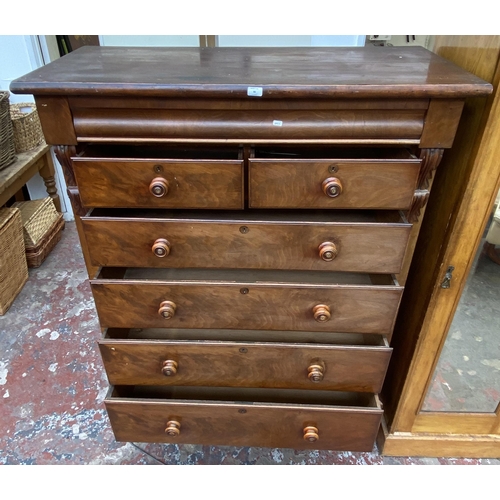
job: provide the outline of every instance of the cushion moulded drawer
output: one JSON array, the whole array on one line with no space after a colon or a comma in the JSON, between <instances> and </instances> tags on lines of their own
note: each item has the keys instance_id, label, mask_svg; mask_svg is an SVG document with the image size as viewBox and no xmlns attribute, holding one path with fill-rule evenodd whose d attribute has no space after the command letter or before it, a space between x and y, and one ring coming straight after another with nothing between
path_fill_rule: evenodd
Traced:
<instances>
[{"instance_id":1,"label":"cushion moulded drawer","mask_svg":"<svg viewBox=\"0 0 500 500\"><path fill-rule=\"evenodd\" d=\"M379 213L368 211L317 211L300 214L283 211L219 212L122 210L94 209L82 221L92 262L95 266L194 268L290 269L361 272L396 273L400 271L412 226L397 212L391 212L393 222L381 222Z\"/></svg>"},{"instance_id":2,"label":"cushion moulded drawer","mask_svg":"<svg viewBox=\"0 0 500 500\"><path fill-rule=\"evenodd\" d=\"M80 156L72 157L73 167L83 205L87 207L117 207L223 209L242 209L244 200L243 189L243 163L241 150L234 148L228 149L192 148L188 149L176 148L133 148L125 146L117 149L110 147L106 148L88 149Z\"/></svg>"},{"instance_id":3,"label":"cushion moulded drawer","mask_svg":"<svg viewBox=\"0 0 500 500\"><path fill-rule=\"evenodd\" d=\"M310 149L304 150L289 148L257 149L249 161L249 207L254 208L316 208L369 209L397 209L406 210L410 208L418 180L422 160L417 158L406 149L328 149L324 150Z\"/></svg>"},{"instance_id":4,"label":"cushion moulded drawer","mask_svg":"<svg viewBox=\"0 0 500 500\"><path fill-rule=\"evenodd\" d=\"M177 387L117 386L106 399L105 404L117 441L168 443L182 443L208 445L245 446L362 451L371 451L380 424L382 409L377 397L367 393L341 393L325 391L303 391L260 389L245 389Z\"/></svg>"}]
</instances>

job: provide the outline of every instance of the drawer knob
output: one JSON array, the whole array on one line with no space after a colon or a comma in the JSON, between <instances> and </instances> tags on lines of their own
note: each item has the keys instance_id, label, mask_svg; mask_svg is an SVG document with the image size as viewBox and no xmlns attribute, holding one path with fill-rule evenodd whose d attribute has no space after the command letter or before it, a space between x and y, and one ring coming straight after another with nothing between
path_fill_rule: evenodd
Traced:
<instances>
[{"instance_id":1,"label":"drawer knob","mask_svg":"<svg viewBox=\"0 0 500 500\"><path fill-rule=\"evenodd\" d=\"M306 426L304 429L304 440L305 440L309 442L314 442L318 440L319 438L319 432L317 428L313 426Z\"/></svg>"},{"instance_id":2,"label":"drawer knob","mask_svg":"<svg viewBox=\"0 0 500 500\"><path fill-rule=\"evenodd\" d=\"M316 383L323 381L325 369L324 364L319 362L316 362L311 364L308 368L308 377L311 382Z\"/></svg>"},{"instance_id":3,"label":"drawer knob","mask_svg":"<svg viewBox=\"0 0 500 500\"><path fill-rule=\"evenodd\" d=\"M166 425L165 433L170 437L177 437L180 433L181 424L177 421L173 420L167 422L167 427Z\"/></svg>"},{"instance_id":4,"label":"drawer knob","mask_svg":"<svg viewBox=\"0 0 500 500\"><path fill-rule=\"evenodd\" d=\"M331 315L330 310L330 308L326 305L321 304L319 305L314 306L313 311L314 319L319 322L325 322L329 320L330 320Z\"/></svg>"},{"instance_id":5,"label":"drawer knob","mask_svg":"<svg viewBox=\"0 0 500 500\"><path fill-rule=\"evenodd\" d=\"M162 367L162 371L163 375L168 376L172 376L176 375L178 366L177 362L173 360L167 360L163 362Z\"/></svg>"},{"instance_id":6,"label":"drawer knob","mask_svg":"<svg viewBox=\"0 0 500 500\"><path fill-rule=\"evenodd\" d=\"M162 177L155 177L151 182L149 186L149 190L152 195L156 197L160 198L164 196L168 193L168 187L169 185L167 180Z\"/></svg>"},{"instance_id":7,"label":"drawer knob","mask_svg":"<svg viewBox=\"0 0 500 500\"><path fill-rule=\"evenodd\" d=\"M338 249L336 245L332 242L323 242L319 247L319 255L321 259L328 262L334 260L336 257L338 253Z\"/></svg>"},{"instance_id":8,"label":"drawer knob","mask_svg":"<svg viewBox=\"0 0 500 500\"><path fill-rule=\"evenodd\" d=\"M322 189L325 194L330 197L334 198L339 196L342 192L342 186L341 182L338 178L334 177L329 177L323 181L322 185Z\"/></svg>"},{"instance_id":9,"label":"drawer knob","mask_svg":"<svg viewBox=\"0 0 500 500\"><path fill-rule=\"evenodd\" d=\"M168 256L170 252L171 246L168 240L162 238L158 238L154 243L152 247L152 250L154 254L158 257L164 257Z\"/></svg>"},{"instance_id":10,"label":"drawer knob","mask_svg":"<svg viewBox=\"0 0 500 500\"><path fill-rule=\"evenodd\" d=\"M171 319L175 314L176 309L176 305L174 302L170 301L163 301L160 305L158 312L164 319Z\"/></svg>"}]
</instances>

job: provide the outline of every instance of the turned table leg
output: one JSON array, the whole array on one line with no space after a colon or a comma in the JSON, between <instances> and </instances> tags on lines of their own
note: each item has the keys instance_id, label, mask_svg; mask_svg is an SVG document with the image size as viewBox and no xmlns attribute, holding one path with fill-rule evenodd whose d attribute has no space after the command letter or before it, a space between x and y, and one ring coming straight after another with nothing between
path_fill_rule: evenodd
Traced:
<instances>
[{"instance_id":1,"label":"turned table leg","mask_svg":"<svg viewBox=\"0 0 500 500\"><path fill-rule=\"evenodd\" d=\"M44 181L48 195L52 198L57 211L61 213L61 207L60 198L57 189L55 181L55 172L54 165L51 154L50 150L43 156L43 165L40 169L39 172Z\"/></svg>"}]
</instances>

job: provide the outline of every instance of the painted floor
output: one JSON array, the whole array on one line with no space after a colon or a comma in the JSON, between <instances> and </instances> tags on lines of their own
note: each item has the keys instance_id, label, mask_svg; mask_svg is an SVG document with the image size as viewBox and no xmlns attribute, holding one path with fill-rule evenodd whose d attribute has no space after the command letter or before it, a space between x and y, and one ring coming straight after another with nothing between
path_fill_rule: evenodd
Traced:
<instances>
[{"instance_id":1,"label":"painted floor","mask_svg":"<svg viewBox=\"0 0 500 500\"><path fill-rule=\"evenodd\" d=\"M103 404L108 385L96 344L101 334L74 223L67 223L62 239L40 268L30 270L29 280L6 315L0 317L0 464L134 464L141 465L182 464L368 464L372 465L393 464L500 464L500 460L486 459L454 459L398 457L381 457L376 449L369 453L357 453L326 451L301 451L285 449L244 448L136 443L119 443L115 441Z\"/></svg>"}]
</instances>

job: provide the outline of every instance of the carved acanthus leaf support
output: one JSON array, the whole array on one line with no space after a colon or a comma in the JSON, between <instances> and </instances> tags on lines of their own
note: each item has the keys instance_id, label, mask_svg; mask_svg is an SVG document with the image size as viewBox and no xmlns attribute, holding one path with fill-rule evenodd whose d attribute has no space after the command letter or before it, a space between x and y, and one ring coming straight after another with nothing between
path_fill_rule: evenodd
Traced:
<instances>
[{"instance_id":1,"label":"carved acanthus leaf support","mask_svg":"<svg viewBox=\"0 0 500 500\"><path fill-rule=\"evenodd\" d=\"M54 150L57 158L63 168L65 178L67 187L67 192L72 205L73 211L76 215L82 216L86 214L86 211L81 202L79 192L74 174L72 161L71 158L76 155L76 150L75 146L59 145L61 146L55 146Z\"/></svg>"},{"instance_id":2,"label":"carved acanthus leaf support","mask_svg":"<svg viewBox=\"0 0 500 500\"><path fill-rule=\"evenodd\" d=\"M432 175L433 171L437 168L443 156L444 149L422 149L420 155L420 159L422 159L422 163L419 175L418 184L418 189L421 190L428 189Z\"/></svg>"}]
</instances>

